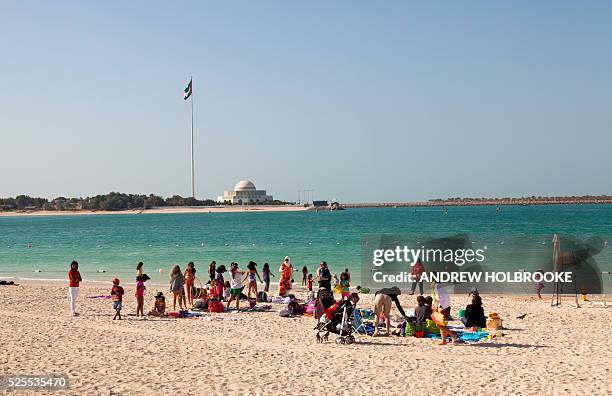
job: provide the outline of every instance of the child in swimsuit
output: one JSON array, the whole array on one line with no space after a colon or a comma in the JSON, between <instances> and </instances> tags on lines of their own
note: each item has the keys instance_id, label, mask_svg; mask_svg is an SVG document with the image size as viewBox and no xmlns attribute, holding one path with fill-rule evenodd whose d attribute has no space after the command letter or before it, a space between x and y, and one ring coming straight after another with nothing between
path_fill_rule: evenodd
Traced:
<instances>
[{"instance_id":1,"label":"child in swimsuit","mask_svg":"<svg viewBox=\"0 0 612 396\"><path fill-rule=\"evenodd\" d=\"M136 281L136 289L135 296L137 300L137 316L144 316L144 295L146 288L144 283L146 279L144 275L142 276L137 276Z\"/></svg>"}]
</instances>

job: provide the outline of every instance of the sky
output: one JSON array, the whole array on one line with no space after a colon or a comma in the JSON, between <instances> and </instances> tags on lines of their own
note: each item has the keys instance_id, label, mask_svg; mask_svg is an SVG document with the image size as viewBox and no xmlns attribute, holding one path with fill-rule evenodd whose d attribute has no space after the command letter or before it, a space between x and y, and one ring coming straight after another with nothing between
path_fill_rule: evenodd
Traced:
<instances>
[{"instance_id":1,"label":"sky","mask_svg":"<svg viewBox=\"0 0 612 396\"><path fill-rule=\"evenodd\" d=\"M197 198L214 198L244 178L281 200L297 200L299 190L314 190L314 199L337 199L341 202L398 202L462 196L485 197L611 194L612 172L612 2L593 1L434 2L286 1L165 2L161 1L5 1L0 8L0 197L22 194L45 197L68 196L84 197L113 191L190 196L190 110L182 91L193 75L194 98L196 193Z\"/></svg>"}]
</instances>

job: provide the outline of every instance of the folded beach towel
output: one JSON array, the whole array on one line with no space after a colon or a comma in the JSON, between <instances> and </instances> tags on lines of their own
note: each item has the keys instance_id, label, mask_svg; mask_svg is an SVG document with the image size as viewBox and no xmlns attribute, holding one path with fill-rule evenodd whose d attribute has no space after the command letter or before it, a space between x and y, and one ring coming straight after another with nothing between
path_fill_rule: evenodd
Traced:
<instances>
[{"instance_id":1,"label":"folded beach towel","mask_svg":"<svg viewBox=\"0 0 612 396\"><path fill-rule=\"evenodd\" d=\"M483 339L486 339L489 333L487 332L456 332L460 340L466 342L477 342ZM432 334L430 333L425 336L428 338L437 339L441 339L440 334ZM447 337L447 339L449 338L451 337Z\"/></svg>"}]
</instances>

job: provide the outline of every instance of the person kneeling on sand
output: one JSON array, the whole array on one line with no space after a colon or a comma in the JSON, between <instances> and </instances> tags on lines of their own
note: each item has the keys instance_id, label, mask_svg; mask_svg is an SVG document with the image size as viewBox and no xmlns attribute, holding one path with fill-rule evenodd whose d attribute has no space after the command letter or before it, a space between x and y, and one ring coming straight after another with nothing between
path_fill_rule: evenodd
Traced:
<instances>
[{"instance_id":1,"label":"person kneeling on sand","mask_svg":"<svg viewBox=\"0 0 612 396\"><path fill-rule=\"evenodd\" d=\"M155 301L154 305L153 310L149 311L148 315L153 316L165 316L166 305L165 298L165 297L162 292L158 292L155 296Z\"/></svg>"},{"instance_id":2,"label":"person kneeling on sand","mask_svg":"<svg viewBox=\"0 0 612 396\"><path fill-rule=\"evenodd\" d=\"M378 327L381 314L384 314L386 329L386 336L390 335L390 319L391 303L394 302L398 310L405 319L406 315L399 301L398 296L402 293L398 287L392 287L390 288L383 288L375 293L374 306L375 321L374 322L375 328L373 336L379 336Z\"/></svg>"}]
</instances>

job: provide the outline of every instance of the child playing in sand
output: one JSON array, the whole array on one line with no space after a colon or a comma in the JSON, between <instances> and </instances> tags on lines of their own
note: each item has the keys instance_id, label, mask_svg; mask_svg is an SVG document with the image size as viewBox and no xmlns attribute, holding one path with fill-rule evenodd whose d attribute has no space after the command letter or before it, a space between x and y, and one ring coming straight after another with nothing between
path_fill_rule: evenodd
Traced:
<instances>
[{"instance_id":1,"label":"child playing in sand","mask_svg":"<svg viewBox=\"0 0 612 396\"><path fill-rule=\"evenodd\" d=\"M256 281L258 278L261 283L262 281L256 268L257 263L250 261L247 266L247 297L251 299L251 294L252 292L255 299L257 296L257 283Z\"/></svg>"},{"instance_id":2,"label":"child playing in sand","mask_svg":"<svg viewBox=\"0 0 612 396\"><path fill-rule=\"evenodd\" d=\"M165 316L166 303L165 302L165 297L162 292L158 292L155 296L155 301L153 310L151 310L148 314L148 315L153 316Z\"/></svg>"},{"instance_id":3,"label":"child playing in sand","mask_svg":"<svg viewBox=\"0 0 612 396\"><path fill-rule=\"evenodd\" d=\"M120 312L122 308L122 300L124 293L124 289L119 285L120 281L118 278L114 278L112 282L113 284L110 294L112 296L113 306L114 311L115 309L115 314L112 320L122 320Z\"/></svg>"},{"instance_id":4,"label":"child playing in sand","mask_svg":"<svg viewBox=\"0 0 612 396\"><path fill-rule=\"evenodd\" d=\"M136 316L144 316L144 294L146 289L145 282L148 278L146 275L136 276L136 290L135 295L137 302L137 312Z\"/></svg>"}]
</instances>

